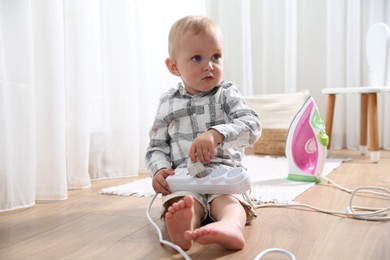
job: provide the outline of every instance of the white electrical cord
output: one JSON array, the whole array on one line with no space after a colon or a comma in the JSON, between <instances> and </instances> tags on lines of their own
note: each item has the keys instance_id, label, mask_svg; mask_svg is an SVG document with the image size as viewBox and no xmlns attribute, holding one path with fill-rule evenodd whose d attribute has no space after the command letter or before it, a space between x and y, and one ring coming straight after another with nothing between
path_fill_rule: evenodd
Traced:
<instances>
[{"instance_id":1,"label":"white electrical cord","mask_svg":"<svg viewBox=\"0 0 390 260\"><path fill-rule=\"evenodd\" d=\"M364 220L379 221L386 221L390 220L390 218L387 214L390 210L390 206L383 208L377 208L365 207L353 206L353 202L356 195L363 193L381 196L390 199L390 190L382 187L374 186L362 186L352 190L339 185L333 181L325 177L319 177L319 178L333 185L337 188L341 190L352 194L349 201L349 205L346 211L335 211L323 209L313 206L306 204L299 203L287 204L274 204L272 203L259 205L255 205L250 197L247 193L243 196L253 208L276 207L306 208L323 213L347 217Z\"/></svg>"},{"instance_id":2,"label":"white electrical cord","mask_svg":"<svg viewBox=\"0 0 390 260\"><path fill-rule=\"evenodd\" d=\"M263 257L272 253L280 253L289 256L292 260L296 260L296 258L294 254L293 254L289 251L284 249L278 248L270 248L265 250L264 250L257 255L254 260L259 260Z\"/></svg>"}]
</instances>

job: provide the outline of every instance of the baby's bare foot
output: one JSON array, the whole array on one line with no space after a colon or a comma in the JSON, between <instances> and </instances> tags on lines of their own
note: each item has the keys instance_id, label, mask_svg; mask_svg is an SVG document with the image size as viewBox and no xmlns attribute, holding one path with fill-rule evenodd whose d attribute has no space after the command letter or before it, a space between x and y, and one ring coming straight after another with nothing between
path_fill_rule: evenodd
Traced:
<instances>
[{"instance_id":1,"label":"baby's bare foot","mask_svg":"<svg viewBox=\"0 0 390 260\"><path fill-rule=\"evenodd\" d=\"M192 245L192 239L188 240L184 238L184 232L193 229L192 223L192 219L194 215L194 199L190 196L185 196L183 199L173 204L169 207L165 216L165 220L167 229L171 242L179 246L184 250L190 249Z\"/></svg>"},{"instance_id":2,"label":"baby's bare foot","mask_svg":"<svg viewBox=\"0 0 390 260\"><path fill-rule=\"evenodd\" d=\"M215 243L220 245L227 249L235 250L239 250L243 248L245 244L245 240L243 236L242 231L240 228L234 226L229 223L218 222L214 222L203 227L196 229L192 231L190 230L186 231L184 235L185 239L189 240L191 239L201 244L211 244Z\"/></svg>"}]
</instances>

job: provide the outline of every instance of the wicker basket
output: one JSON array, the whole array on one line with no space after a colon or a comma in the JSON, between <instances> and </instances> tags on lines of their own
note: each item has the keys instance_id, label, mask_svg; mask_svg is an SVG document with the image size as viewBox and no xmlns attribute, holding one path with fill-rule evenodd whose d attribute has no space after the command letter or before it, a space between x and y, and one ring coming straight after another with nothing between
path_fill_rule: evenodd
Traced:
<instances>
[{"instance_id":1,"label":"wicker basket","mask_svg":"<svg viewBox=\"0 0 390 260\"><path fill-rule=\"evenodd\" d=\"M258 154L275 155L285 155L285 144L288 131L288 129L268 129L266 128L262 130L262 135L260 139L254 144L253 149L254 153Z\"/></svg>"}]
</instances>

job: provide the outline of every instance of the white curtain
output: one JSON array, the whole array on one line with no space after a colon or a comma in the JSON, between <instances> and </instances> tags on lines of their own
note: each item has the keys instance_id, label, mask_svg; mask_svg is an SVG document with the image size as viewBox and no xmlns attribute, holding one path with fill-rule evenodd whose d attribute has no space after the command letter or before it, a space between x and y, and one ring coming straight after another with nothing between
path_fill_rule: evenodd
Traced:
<instances>
[{"instance_id":1,"label":"white curtain","mask_svg":"<svg viewBox=\"0 0 390 260\"><path fill-rule=\"evenodd\" d=\"M289 93L309 89L324 115L326 104L326 96L321 95L321 89L326 87L345 86L367 82L363 51L363 35L368 26L375 21L390 22L390 6L386 0L313 1L309 0L208 0L202 1L160 0L0 0L0 212L32 206L36 200L56 200L67 199L67 189L90 187L91 180L135 175L144 170L143 162L149 131L160 94L177 83L178 79L170 75L164 64L167 53L167 33L174 20L188 14L207 14L219 23L225 36L225 79L235 81L244 94ZM336 148L356 148L358 144L358 98L345 98L337 105L332 144ZM390 136L389 107L389 96L384 96L379 99L381 124L381 146L390 150Z\"/></svg>"},{"instance_id":2,"label":"white curtain","mask_svg":"<svg viewBox=\"0 0 390 260\"><path fill-rule=\"evenodd\" d=\"M322 89L328 87L337 87L360 86L368 85L368 72L364 47L365 35L369 26L374 23L381 21L390 25L390 2L386 0L348 0L344 1L336 0L315 1L309 0L262 0L258 1L252 0L236 1L232 0L207 1L207 14L216 20L222 27L225 39L225 77L236 82L244 94L289 93L308 89L316 101L324 119L325 117L327 96L321 94ZM332 149L339 149L343 148L354 149L359 148L360 124L360 99L357 95L341 95L337 97L332 135ZM378 97L379 134L380 148L390 149L390 94L383 94Z\"/></svg>"},{"instance_id":3,"label":"white curtain","mask_svg":"<svg viewBox=\"0 0 390 260\"><path fill-rule=\"evenodd\" d=\"M215 20L221 27L224 34L225 44L225 77L235 82L245 95L273 93L292 93L299 90L296 77L298 68L297 59L297 9L298 5L296 0L257 1L251 0L236 1L234 0L216 0L214 1L207 1L207 14Z\"/></svg>"},{"instance_id":4,"label":"white curtain","mask_svg":"<svg viewBox=\"0 0 390 260\"><path fill-rule=\"evenodd\" d=\"M204 14L204 3L200 1L114 0L42 0L38 1L22 0L0 0L0 212L32 206L36 200L66 200L68 189L89 187L93 179L111 178L137 175L144 167L143 159L148 139L148 131L152 122L159 95L170 87L175 86L178 79L169 75L164 62L167 55L167 33L173 21L187 14L194 13Z\"/></svg>"}]
</instances>

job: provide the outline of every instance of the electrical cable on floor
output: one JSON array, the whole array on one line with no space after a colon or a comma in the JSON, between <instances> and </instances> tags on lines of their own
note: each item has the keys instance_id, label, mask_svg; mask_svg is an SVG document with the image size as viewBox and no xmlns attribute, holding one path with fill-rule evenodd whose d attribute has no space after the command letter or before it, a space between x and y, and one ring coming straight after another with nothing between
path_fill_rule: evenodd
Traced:
<instances>
[{"instance_id":1,"label":"electrical cable on floor","mask_svg":"<svg viewBox=\"0 0 390 260\"><path fill-rule=\"evenodd\" d=\"M292 204L278 204L270 203L258 205L255 205L250 197L247 193L243 194L245 199L253 208L278 207L303 208L308 208L312 210L327 214L347 217L364 220L377 221L386 221L390 220L390 218L387 214L390 210L390 206L383 208L362 207L358 206L353 206L353 202L356 196L363 193L381 196L388 198L390 198L390 190L382 187L376 186L364 186L358 187L352 190L344 187L325 177L320 176L320 179L325 181L333 185L337 188L341 190L352 194L349 201L349 205L346 211L338 211L328 210L320 208L306 204L296 202Z\"/></svg>"},{"instance_id":2,"label":"electrical cable on floor","mask_svg":"<svg viewBox=\"0 0 390 260\"><path fill-rule=\"evenodd\" d=\"M263 257L272 253L280 253L288 256L292 259L290 260L296 260L296 258L294 254L293 254L289 251L284 249L278 248L271 248L264 250L257 255L254 260L259 260Z\"/></svg>"}]
</instances>

